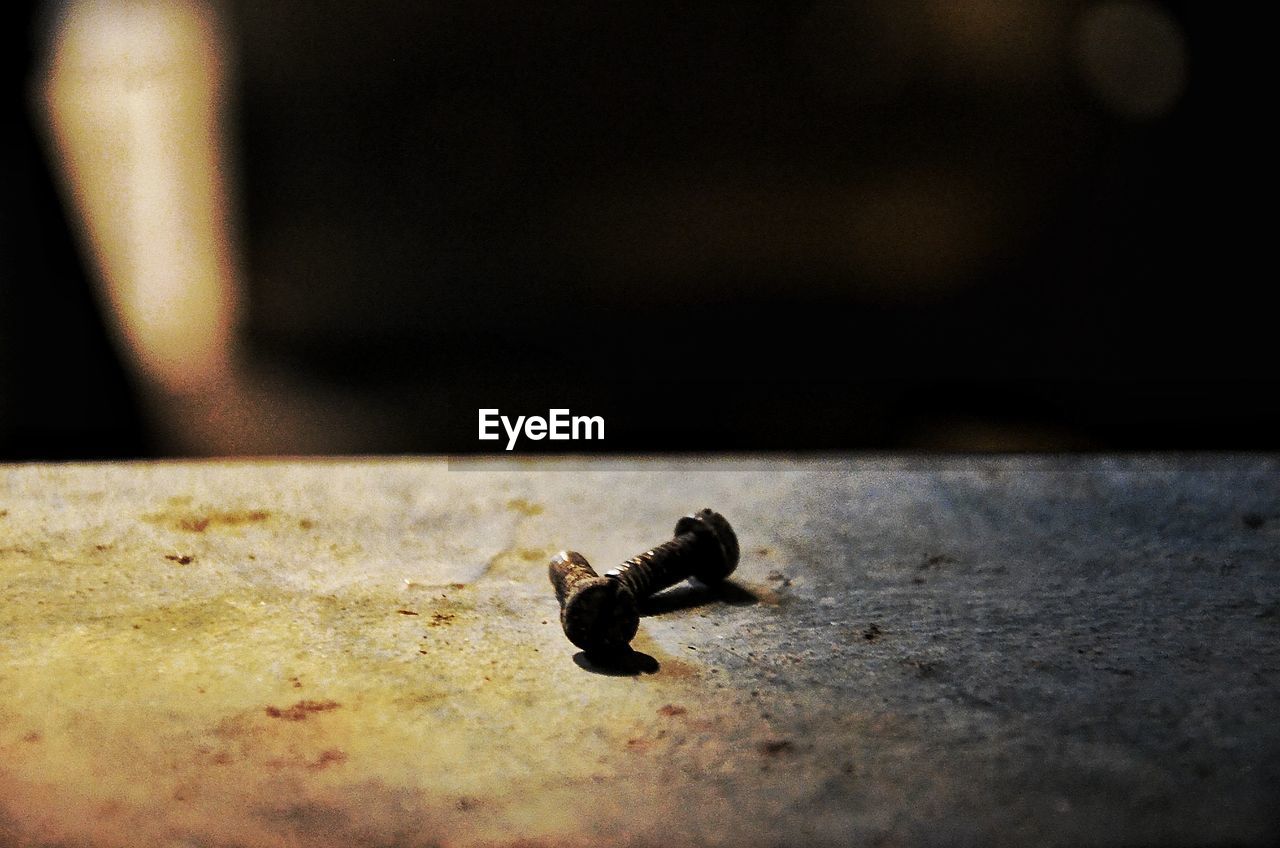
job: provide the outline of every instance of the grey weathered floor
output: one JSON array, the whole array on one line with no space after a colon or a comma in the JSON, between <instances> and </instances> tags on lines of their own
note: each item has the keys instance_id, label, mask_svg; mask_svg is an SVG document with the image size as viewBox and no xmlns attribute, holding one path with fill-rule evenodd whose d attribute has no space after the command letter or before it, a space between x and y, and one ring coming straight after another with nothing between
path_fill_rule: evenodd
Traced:
<instances>
[{"instance_id":1,"label":"grey weathered floor","mask_svg":"<svg viewBox=\"0 0 1280 848\"><path fill-rule=\"evenodd\" d=\"M432 460L0 467L0 842L22 845L707 845L1274 844L1280 830L1280 460L1274 457L853 459L448 463ZM728 592L680 587L655 600L641 624L630 669L595 669L561 635L544 567L554 550L575 547L603 569L665 538L678 515L709 504L739 529L743 560Z\"/></svg>"}]
</instances>

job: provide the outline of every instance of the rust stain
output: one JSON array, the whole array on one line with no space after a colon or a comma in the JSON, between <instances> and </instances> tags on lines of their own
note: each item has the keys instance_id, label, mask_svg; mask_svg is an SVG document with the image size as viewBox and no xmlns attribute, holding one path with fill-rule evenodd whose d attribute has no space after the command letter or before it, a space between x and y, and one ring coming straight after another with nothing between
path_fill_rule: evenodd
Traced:
<instances>
[{"instance_id":1,"label":"rust stain","mask_svg":"<svg viewBox=\"0 0 1280 848\"><path fill-rule=\"evenodd\" d=\"M677 680L696 679L702 677L702 670L699 666L671 656L660 647L641 629L631 644L632 649L650 663L657 663L653 669L643 668L648 673L656 672L661 676Z\"/></svg>"},{"instance_id":2,"label":"rust stain","mask_svg":"<svg viewBox=\"0 0 1280 848\"><path fill-rule=\"evenodd\" d=\"M310 770L316 771L323 770L331 766L344 763L348 758L347 754L343 751L339 749L327 749L321 753L315 761L308 763L306 767Z\"/></svg>"},{"instance_id":3,"label":"rust stain","mask_svg":"<svg viewBox=\"0 0 1280 848\"><path fill-rule=\"evenodd\" d=\"M751 585L748 590L756 597L756 602L762 605L772 607L777 607L781 605L783 600L782 594L777 591L766 587ZM790 580L788 579L780 585L786 586L790 585Z\"/></svg>"},{"instance_id":4,"label":"rust stain","mask_svg":"<svg viewBox=\"0 0 1280 848\"><path fill-rule=\"evenodd\" d=\"M684 715L687 713L687 709L681 706L671 704L667 704L660 708L657 712L661 715L670 717Z\"/></svg>"},{"instance_id":5,"label":"rust stain","mask_svg":"<svg viewBox=\"0 0 1280 848\"><path fill-rule=\"evenodd\" d=\"M236 527L265 521L271 516L267 510L256 509L254 510L219 510L162 512L143 516L143 520L151 523L164 525L174 529L186 532L202 533L211 528L228 527Z\"/></svg>"},{"instance_id":6,"label":"rust stain","mask_svg":"<svg viewBox=\"0 0 1280 848\"><path fill-rule=\"evenodd\" d=\"M306 719L310 714L332 710L341 706L338 702L330 700L316 701L304 699L290 707L283 709L269 705L264 710L267 715L273 718L278 718L290 721L301 721Z\"/></svg>"},{"instance_id":7,"label":"rust stain","mask_svg":"<svg viewBox=\"0 0 1280 848\"><path fill-rule=\"evenodd\" d=\"M663 675L676 679L690 679L700 677L700 672L697 666L677 659L665 659L660 661L660 670Z\"/></svg>"},{"instance_id":8,"label":"rust stain","mask_svg":"<svg viewBox=\"0 0 1280 848\"><path fill-rule=\"evenodd\" d=\"M520 514L526 516L535 516L544 513L544 507L538 504L534 503L522 498L510 499L506 504L507 508Z\"/></svg>"}]
</instances>

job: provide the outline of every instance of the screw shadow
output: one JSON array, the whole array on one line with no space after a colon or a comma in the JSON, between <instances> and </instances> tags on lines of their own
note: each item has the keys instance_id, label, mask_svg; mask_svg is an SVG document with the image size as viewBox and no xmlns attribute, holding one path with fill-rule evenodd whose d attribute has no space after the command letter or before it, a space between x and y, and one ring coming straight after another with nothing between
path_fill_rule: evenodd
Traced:
<instances>
[{"instance_id":1,"label":"screw shadow","mask_svg":"<svg viewBox=\"0 0 1280 848\"><path fill-rule=\"evenodd\" d=\"M612 652L589 655L585 652L580 651L573 656L573 661L581 668L589 672L609 676L636 676L640 674L653 674L659 670L660 665L656 659L650 655L627 648Z\"/></svg>"},{"instance_id":2,"label":"screw shadow","mask_svg":"<svg viewBox=\"0 0 1280 848\"><path fill-rule=\"evenodd\" d=\"M759 603L760 598L755 592L729 580L725 580L718 584L709 586L698 582L686 582L639 601L637 607L641 616L653 616L678 611L716 602L736 606L747 606Z\"/></svg>"}]
</instances>

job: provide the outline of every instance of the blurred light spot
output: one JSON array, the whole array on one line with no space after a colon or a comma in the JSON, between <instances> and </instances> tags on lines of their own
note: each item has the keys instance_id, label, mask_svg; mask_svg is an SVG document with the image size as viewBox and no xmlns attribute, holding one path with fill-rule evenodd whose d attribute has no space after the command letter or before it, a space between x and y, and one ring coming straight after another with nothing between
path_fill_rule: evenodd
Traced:
<instances>
[{"instance_id":1,"label":"blurred light spot","mask_svg":"<svg viewBox=\"0 0 1280 848\"><path fill-rule=\"evenodd\" d=\"M849 268L861 281L861 286L887 300L925 299L962 286L978 272L1001 239L998 225L1000 200L980 184L948 170L904 170L862 187L849 216L848 245Z\"/></svg>"},{"instance_id":2,"label":"blurred light spot","mask_svg":"<svg viewBox=\"0 0 1280 848\"><path fill-rule=\"evenodd\" d=\"M949 76L1003 86L1021 86L1040 80L1048 71L1063 64L1062 35L1065 29L1067 4L1042 0L927 0L926 17L934 38L933 52Z\"/></svg>"},{"instance_id":3,"label":"blurred light spot","mask_svg":"<svg viewBox=\"0 0 1280 848\"><path fill-rule=\"evenodd\" d=\"M220 125L225 58L219 50L220 36L207 4L191 2L84 0L70 4L55 36L43 92L48 119L63 178L102 279L117 335L123 338L128 356L147 376L174 390L191 389L221 378L228 368L235 307L235 274L224 169L225 153Z\"/></svg>"},{"instance_id":4,"label":"blurred light spot","mask_svg":"<svg viewBox=\"0 0 1280 848\"><path fill-rule=\"evenodd\" d=\"M1110 2L1094 6L1082 16L1078 29L1077 58L1081 75L1099 100L1118 115L1133 120L1148 120L1166 115L1174 106L1186 88L1188 72L1187 46L1180 27L1157 4L1146 2Z\"/></svg>"},{"instance_id":5,"label":"blurred light spot","mask_svg":"<svg viewBox=\"0 0 1280 848\"><path fill-rule=\"evenodd\" d=\"M1088 449L1090 445L1084 438L1068 429L1040 422L1026 421L1013 421L940 413L907 423L903 440L903 447L910 450L958 452L1029 451L1056 451Z\"/></svg>"},{"instance_id":6,"label":"blurred light spot","mask_svg":"<svg viewBox=\"0 0 1280 848\"><path fill-rule=\"evenodd\" d=\"M909 77L917 47L914 16L901 14L895 7L882 3L855 3L848 0L825 0L815 5L800 23L797 32L796 49L799 59L808 65L815 86L832 101L852 105L873 105L889 102L899 94Z\"/></svg>"},{"instance_id":7,"label":"blurred light spot","mask_svg":"<svg viewBox=\"0 0 1280 848\"><path fill-rule=\"evenodd\" d=\"M750 183L710 180L693 174L667 182L652 181L616 195L595 197L573 216L581 222L571 246L579 262L588 262L596 277L610 282L593 288L591 296L629 305L664 303L677 291L682 303L737 296L754 297L803 296L797 285L808 293L833 292L889 302L930 301L969 284L1008 241L1021 204L988 182L938 165L900 169L863 180L797 182L759 177Z\"/></svg>"}]
</instances>

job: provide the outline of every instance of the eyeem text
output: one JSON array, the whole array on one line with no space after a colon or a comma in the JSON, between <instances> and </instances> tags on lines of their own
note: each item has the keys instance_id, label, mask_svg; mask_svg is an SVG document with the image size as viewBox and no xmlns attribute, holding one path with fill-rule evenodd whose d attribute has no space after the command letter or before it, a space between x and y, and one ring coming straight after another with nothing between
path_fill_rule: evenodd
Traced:
<instances>
[{"instance_id":1,"label":"eyeem text","mask_svg":"<svg viewBox=\"0 0 1280 848\"><path fill-rule=\"evenodd\" d=\"M520 435L536 442L543 439L558 440L604 440L604 420L602 416L572 416L569 409L550 409L547 417L535 416L518 416L513 420L500 414L500 410L493 408L485 409L478 409L479 417L479 437L481 441L498 440L502 437L500 431L505 431L507 439L506 450L513 450Z\"/></svg>"}]
</instances>

